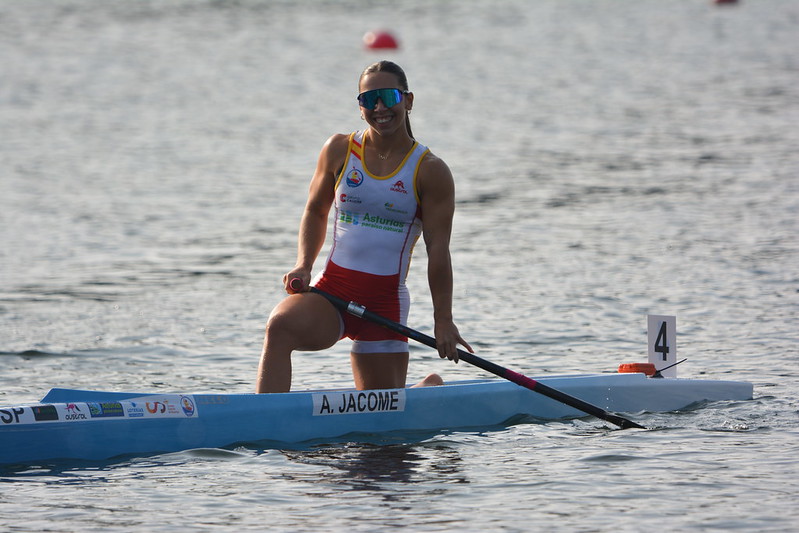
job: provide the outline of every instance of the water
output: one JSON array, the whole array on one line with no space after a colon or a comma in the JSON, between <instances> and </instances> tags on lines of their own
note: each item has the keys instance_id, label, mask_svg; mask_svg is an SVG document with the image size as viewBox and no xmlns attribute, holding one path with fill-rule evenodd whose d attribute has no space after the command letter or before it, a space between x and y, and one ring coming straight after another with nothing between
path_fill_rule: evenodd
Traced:
<instances>
[{"instance_id":1,"label":"water","mask_svg":"<svg viewBox=\"0 0 799 533\"><path fill-rule=\"evenodd\" d=\"M531 375L614 370L619 363L645 360L645 314L677 314L680 375L754 381L755 401L713 404L679 413L631 415L651 431L618 431L591 419L364 443L342 442L285 449L204 450L96 463L56 463L1 469L0 525L8 531L167 531L182 530L373 531L405 526L413 530L703 530L786 531L797 523L797 323L799 291L799 61L795 53L799 3L763 0L722 8L705 1L641 1L355 2L6 1L0 15L0 179L0 362L0 404L37 401L52 386L119 390L251 392L265 317L281 296L281 275L293 264L297 224L317 152L329 134L361 128L354 97L360 69L385 55L404 66L417 97L411 120L417 137L451 165L459 192L452 250L456 274L455 314L461 331L482 356ZM323 353L296 355L294 388L350 384L346 344ZM483 376L468 365L449 365L422 347L413 348L409 381L436 370L449 379ZM410 324L429 332L431 310L420 249L409 281L414 301ZM362 33L382 26L392 29L402 42L400 51L377 54L361 48Z\"/></svg>"}]
</instances>

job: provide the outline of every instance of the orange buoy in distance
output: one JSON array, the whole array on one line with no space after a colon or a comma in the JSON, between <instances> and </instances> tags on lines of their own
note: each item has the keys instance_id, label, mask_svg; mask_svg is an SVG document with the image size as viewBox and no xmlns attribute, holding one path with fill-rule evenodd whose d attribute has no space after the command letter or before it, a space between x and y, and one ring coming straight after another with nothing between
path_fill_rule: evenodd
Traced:
<instances>
[{"instance_id":1,"label":"orange buoy in distance","mask_svg":"<svg viewBox=\"0 0 799 533\"><path fill-rule=\"evenodd\" d=\"M398 49L398 41L390 32L384 31L369 31L364 35L363 40L365 47L369 49Z\"/></svg>"}]
</instances>

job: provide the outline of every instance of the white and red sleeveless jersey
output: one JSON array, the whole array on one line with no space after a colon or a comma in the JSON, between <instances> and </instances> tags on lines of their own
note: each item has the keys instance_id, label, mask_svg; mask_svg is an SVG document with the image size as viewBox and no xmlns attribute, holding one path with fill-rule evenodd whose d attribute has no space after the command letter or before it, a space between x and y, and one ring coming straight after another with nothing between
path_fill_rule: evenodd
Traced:
<instances>
[{"instance_id":1,"label":"white and red sleeveless jersey","mask_svg":"<svg viewBox=\"0 0 799 533\"><path fill-rule=\"evenodd\" d=\"M421 211L418 193L417 174L420 163L429 150L416 142L395 171L387 176L379 176L369 172L363 160L364 131L350 134L348 158L336 183L334 238L328 261L346 269L382 276L397 276L400 284L404 283L408 270L413 249L422 231Z\"/></svg>"}]
</instances>

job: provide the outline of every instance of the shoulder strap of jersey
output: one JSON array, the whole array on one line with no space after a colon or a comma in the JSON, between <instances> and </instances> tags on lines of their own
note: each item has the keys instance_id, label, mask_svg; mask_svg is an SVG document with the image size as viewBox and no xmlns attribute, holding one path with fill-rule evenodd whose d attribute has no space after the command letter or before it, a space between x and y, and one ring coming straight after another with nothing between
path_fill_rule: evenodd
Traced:
<instances>
[{"instance_id":1,"label":"shoulder strap of jersey","mask_svg":"<svg viewBox=\"0 0 799 533\"><path fill-rule=\"evenodd\" d=\"M336 180L334 187L334 189L337 189L341 181L347 170L350 156L354 156L360 161L362 161L363 153L363 144L362 140L363 136L363 132L356 131L349 135L347 156Z\"/></svg>"}]
</instances>

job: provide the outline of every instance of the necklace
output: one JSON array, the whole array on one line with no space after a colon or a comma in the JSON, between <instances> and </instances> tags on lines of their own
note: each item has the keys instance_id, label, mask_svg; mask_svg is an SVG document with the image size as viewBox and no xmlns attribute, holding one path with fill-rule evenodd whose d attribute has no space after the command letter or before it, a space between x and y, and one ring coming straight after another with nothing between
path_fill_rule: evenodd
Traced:
<instances>
[{"instance_id":1,"label":"necklace","mask_svg":"<svg viewBox=\"0 0 799 533\"><path fill-rule=\"evenodd\" d=\"M385 154L377 153L378 157L382 160L387 160L388 156L388 154L383 155Z\"/></svg>"}]
</instances>

